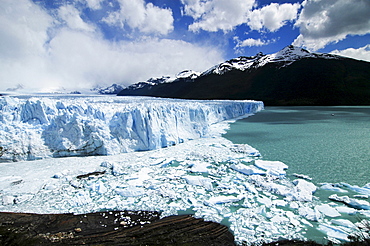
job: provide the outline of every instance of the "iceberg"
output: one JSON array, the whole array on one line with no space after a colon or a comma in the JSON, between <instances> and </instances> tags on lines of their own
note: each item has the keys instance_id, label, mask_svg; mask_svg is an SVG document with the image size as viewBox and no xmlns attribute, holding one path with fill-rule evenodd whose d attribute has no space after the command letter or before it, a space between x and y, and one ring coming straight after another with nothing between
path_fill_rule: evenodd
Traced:
<instances>
[{"instance_id":1,"label":"iceberg","mask_svg":"<svg viewBox=\"0 0 370 246\"><path fill-rule=\"evenodd\" d=\"M278 161L270 161L260 160L256 160L255 162L255 166L266 171L267 173L267 174L279 176L280 175L284 175L286 174L285 169L289 168L288 167L287 165L282 162Z\"/></svg>"},{"instance_id":2,"label":"iceberg","mask_svg":"<svg viewBox=\"0 0 370 246\"><path fill-rule=\"evenodd\" d=\"M328 235L329 239L332 238L334 238L334 240L330 240L333 241L335 243L340 243L340 241L336 241L335 239L340 239L338 240L345 241L351 241L347 238L350 234L345 230L344 230L340 227L327 224L320 224L318 228L321 231Z\"/></svg>"},{"instance_id":3,"label":"iceberg","mask_svg":"<svg viewBox=\"0 0 370 246\"><path fill-rule=\"evenodd\" d=\"M332 191L336 192L345 193L349 191L342 189L335 184L325 183L326 184L322 184L322 187L321 185L320 189Z\"/></svg>"},{"instance_id":4,"label":"iceberg","mask_svg":"<svg viewBox=\"0 0 370 246\"><path fill-rule=\"evenodd\" d=\"M335 194L334 194L330 196L329 195L329 199L340 202L342 202L347 205L353 208L357 209L370 210L370 203L364 200L354 199L356 198L351 198L347 196L339 196Z\"/></svg>"},{"instance_id":5,"label":"iceberg","mask_svg":"<svg viewBox=\"0 0 370 246\"><path fill-rule=\"evenodd\" d=\"M0 97L0 127L1 159L14 161L25 160L33 160L51 157L83 156L98 155L113 155L126 152L150 150L176 145L185 141L210 136L215 133L211 128L215 123L247 116L257 112L263 109L263 103L256 101L221 101L213 100L205 101L170 99L102 96L98 97L78 96L14 97Z\"/></svg>"},{"instance_id":6,"label":"iceberg","mask_svg":"<svg viewBox=\"0 0 370 246\"><path fill-rule=\"evenodd\" d=\"M352 185L345 183L340 183L344 186L354 191L363 195L370 196L370 189L369 184L366 185L362 187L360 187L356 185Z\"/></svg>"},{"instance_id":7,"label":"iceberg","mask_svg":"<svg viewBox=\"0 0 370 246\"><path fill-rule=\"evenodd\" d=\"M315 206L315 209L319 211L326 216L331 217L339 217L340 215L340 213L334 208L327 204L322 204L324 205L319 205Z\"/></svg>"}]
</instances>

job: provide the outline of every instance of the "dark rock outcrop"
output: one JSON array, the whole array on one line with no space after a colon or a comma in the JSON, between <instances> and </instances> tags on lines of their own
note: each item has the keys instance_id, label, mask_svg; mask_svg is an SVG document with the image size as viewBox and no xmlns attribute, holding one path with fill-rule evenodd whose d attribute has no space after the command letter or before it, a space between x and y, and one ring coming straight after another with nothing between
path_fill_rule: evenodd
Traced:
<instances>
[{"instance_id":1,"label":"dark rock outcrop","mask_svg":"<svg viewBox=\"0 0 370 246\"><path fill-rule=\"evenodd\" d=\"M37 214L0 213L0 245L234 245L234 237L227 227L213 222L207 222L202 219L197 219L189 215L171 216L159 220L159 213L141 211L137 212L127 211L119 211L117 212L103 212L80 215L66 214L47 214L43 215Z\"/></svg>"}]
</instances>

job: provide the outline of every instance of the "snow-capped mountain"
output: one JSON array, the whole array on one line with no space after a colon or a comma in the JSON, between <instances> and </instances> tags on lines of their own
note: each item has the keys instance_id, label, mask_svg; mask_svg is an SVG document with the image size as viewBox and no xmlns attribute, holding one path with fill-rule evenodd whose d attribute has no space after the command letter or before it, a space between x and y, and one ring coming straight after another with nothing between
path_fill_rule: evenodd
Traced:
<instances>
[{"instance_id":1,"label":"snow-capped mountain","mask_svg":"<svg viewBox=\"0 0 370 246\"><path fill-rule=\"evenodd\" d=\"M222 63L207 71L203 75L208 73L223 74L234 69L243 71L254 68L255 69L262 67L269 63L279 63L280 67L288 66L294 62L300 60L304 58L312 58L335 59L341 59L341 57L336 55L317 53L312 53L302 48L299 48L291 45L286 47L280 51L274 54L266 55L260 52L256 55L251 57L247 57L243 56L233 59L227 61Z\"/></svg>"},{"instance_id":2,"label":"snow-capped mountain","mask_svg":"<svg viewBox=\"0 0 370 246\"><path fill-rule=\"evenodd\" d=\"M158 82L148 81L135 84L121 91L118 95L134 95L192 99L250 99L264 101L266 105L370 105L370 63L335 55L310 52L304 49L293 46L287 46L279 52L267 55L260 53L251 57L242 56L221 63L201 73L183 72L184 77L179 76L175 79L164 78Z\"/></svg>"},{"instance_id":3,"label":"snow-capped mountain","mask_svg":"<svg viewBox=\"0 0 370 246\"><path fill-rule=\"evenodd\" d=\"M132 85L127 88L129 90L136 90L149 86L153 86L166 83L170 83L182 81L190 82L193 81L201 75L201 74L202 73L191 70L185 70L175 75L175 77L168 76L156 77L151 78L146 81L136 83Z\"/></svg>"},{"instance_id":4,"label":"snow-capped mountain","mask_svg":"<svg viewBox=\"0 0 370 246\"><path fill-rule=\"evenodd\" d=\"M91 90L94 91L95 91L99 93L100 94L116 94L123 90L124 88L125 90L125 87L121 85L117 84L112 84L111 86L105 87L98 87Z\"/></svg>"}]
</instances>

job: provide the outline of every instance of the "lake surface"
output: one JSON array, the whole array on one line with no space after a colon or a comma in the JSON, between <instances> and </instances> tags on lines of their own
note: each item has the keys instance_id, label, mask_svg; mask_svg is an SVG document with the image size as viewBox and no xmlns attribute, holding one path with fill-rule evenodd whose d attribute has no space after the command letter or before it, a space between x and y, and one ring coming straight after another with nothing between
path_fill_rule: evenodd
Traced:
<instances>
[{"instance_id":1,"label":"lake surface","mask_svg":"<svg viewBox=\"0 0 370 246\"><path fill-rule=\"evenodd\" d=\"M328 182L332 183L343 182L362 186L370 182L370 106L363 106L345 107L341 106L329 107L268 107L263 111L251 117L237 121L230 126L230 130L223 136L235 143L246 143L259 150L265 160L279 160L289 165L288 174L298 173L308 175L313 178L313 182L317 183Z\"/></svg>"}]
</instances>

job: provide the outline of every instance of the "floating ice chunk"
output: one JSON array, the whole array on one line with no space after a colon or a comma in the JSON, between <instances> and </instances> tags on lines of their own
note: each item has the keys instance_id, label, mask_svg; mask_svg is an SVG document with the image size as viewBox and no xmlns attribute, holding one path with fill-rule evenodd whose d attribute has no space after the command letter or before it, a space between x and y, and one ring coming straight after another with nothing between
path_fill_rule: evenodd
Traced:
<instances>
[{"instance_id":1,"label":"floating ice chunk","mask_svg":"<svg viewBox=\"0 0 370 246\"><path fill-rule=\"evenodd\" d=\"M347 187L352 190L361 194L370 196L370 188L367 186L370 184L365 185L364 187L360 187L356 185L352 185L345 183L340 183L343 185Z\"/></svg>"},{"instance_id":2,"label":"floating ice chunk","mask_svg":"<svg viewBox=\"0 0 370 246\"><path fill-rule=\"evenodd\" d=\"M332 219L330 222L336 225L343 226L348 228L355 229L357 230L357 226L353 223L350 221L346 219Z\"/></svg>"},{"instance_id":3,"label":"floating ice chunk","mask_svg":"<svg viewBox=\"0 0 370 246\"><path fill-rule=\"evenodd\" d=\"M337 206L336 209L338 212L343 213L350 214L350 215L354 214L358 212L356 209L344 206Z\"/></svg>"},{"instance_id":4,"label":"floating ice chunk","mask_svg":"<svg viewBox=\"0 0 370 246\"><path fill-rule=\"evenodd\" d=\"M309 180L312 180L312 178L306 175L301 174L293 173L294 176L298 178Z\"/></svg>"},{"instance_id":5,"label":"floating ice chunk","mask_svg":"<svg viewBox=\"0 0 370 246\"><path fill-rule=\"evenodd\" d=\"M279 195L285 196L287 197L292 195L292 190L286 186L272 182L263 182L259 184L262 187L266 190L270 192L272 192Z\"/></svg>"},{"instance_id":6,"label":"floating ice chunk","mask_svg":"<svg viewBox=\"0 0 370 246\"><path fill-rule=\"evenodd\" d=\"M336 201L342 202L346 204L351 207L358 209L370 210L370 203L366 201L362 200L354 199L355 198L350 198L347 196L341 196L341 197L336 194L332 194L334 195L329 196L329 199Z\"/></svg>"},{"instance_id":7,"label":"floating ice chunk","mask_svg":"<svg viewBox=\"0 0 370 246\"><path fill-rule=\"evenodd\" d=\"M255 160L255 166L257 166L259 168L269 172L272 175L284 175L286 174L285 170L289 167L287 165L282 162L278 161L271 161L259 160Z\"/></svg>"},{"instance_id":8,"label":"floating ice chunk","mask_svg":"<svg viewBox=\"0 0 370 246\"><path fill-rule=\"evenodd\" d=\"M213 208L209 207L207 207L203 206L198 209L196 209L195 217L202 218L207 221L213 221L219 223L223 220L223 216L219 214L217 210Z\"/></svg>"},{"instance_id":9,"label":"floating ice chunk","mask_svg":"<svg viewBox=\"0 0 370 246\"><path fill-rule=\"evenodd\" d=\"M293 198L294 199L300 201L312 201L312 195L316 190L316 186L312 183L302 179L298 179L293 181L293 184L295 184L295 188L291 195Z\"/></svg>"},{"instance_id":10,"label":"floating ice chunk","mask_svg":"<svg viewBox=\"0 0 370 246\"><path fill-rule=\"evenodd\" d=\"M273 216L270 220L270 221L278 224L290 222L289 218L286 217L281 215L277 215Z\"/></svg>"},{"instance_id":11,"label":"floating ice chunk","mask_svg":"<svg viewBox=\"0 0 370 246\"><path fill-rule=\"evenodd\" d=\"M276 206L285 207L287 204L287 202L283 200L277 199L279 200L273 200L272 203Z\"/></svg>"},{"instance_id":12,"label":"floating ice chunk","mask_svg":"<svg viewBox=\"0 0 370 246\"><path fill-rule=\"evenodd\" d=\"M116 191L119 195L126 197L135 197L143 195L145 193L145 189L144 188L134 187L127 187L127 188L120 189L122 188L117 188Z\"/></svg>"},{"instance_id":13,"label":"floating ice chunk","mask_svg":"<svg viewBox=\"0 0 370 246\"><path fill-rule=\"evenodd\" d=\"M188 162L191 172L197 173L195 172L204 173L208 173L209 171L208 167L210 167L210 163L206 162L198 161L190 161L192 162Z\"/></svg>"},{"instance_id":14,"label":"floating ice chunk","mask_svg":"<svg viewBox=\"0 0 370 246\"><path fill-rule=\"evenodd\" d=\"M326 183L324 184L320 187L320 189L327 190L331 191L345 193L349 191L340 188L335 185L335 184Z\"/></svg>"},{"instance_id":15,"label":"floating ice chunk","mask_svg":"<svg viewBox=\"0 0 370 246\"><path fill-rule=\"evenodd\" d=\"M209 178L208 178L201 176L194 176L188 175L183 177L186 181L188 184L198 186L202 186L208 191L212 191L213 189L212 180Z\"/></svg>"},{"instance_id":16,"label":"floating ice chunk","mask_svg":"<svg viewBox=\"0 0 370 246\"><path fill-rule=\"evenodd\" d=\"M294 213L290 211L286 211L285 214L289 219L290 223L296 227L300 226L301 225L297 218L298 216L294 214Z\"/></svg>"},{"instance_id":17,"label":"floating ice chunk","mask_svg":"<svg viewBox=\"0 0 370 246\"><path fill-rule=\"evenodd\" d=\"M367 216L369 219L370 217L370 211L368 210L364 210L360 211L361 214Z\"/></svg>"},{"instance_id":18,"label":"floating ice chunk","mask_svg":"<svg viewBox=\"0 0 370 246\"><path fill-rule=\"evenodd\" d=\"M266 173L266 172L251 165L248 166L243 164L234 164L229 167L236 171L237 171L246 175L265 175Z\"/></svg>"},{"instance_id":19,"label":"floating ice chunk","mask_svg":"<svg viewBox=\"0 0 370 246\"><path fill-rule=\"evenodd\" d=\"M227 196L216 196L212 197L203 203L205 203L207 205L211 206L215 204L231 203L240 201L242 199L241 197Z\"/></svg>"},{"instance_id":20,"label":"floating ice chunk","mask_svg":"<svg viewBox=\"0 0 370 246\"><path fill-rule=\"evenodd\" d=\"M246 234L252 236L254 236L256 232L254 231L256 230L252 230L245 228L241 227L243 228L239 228L241 229L239 230L241 235ZM244 240L244 241L248 241L246 240L248 239Z\"/></svg>"},{"instance_id":21,"label":"floating ice chunk","mask_svg":"<svg viewBox=\"0 0 370 246\"><path fill-rule=\"evenodd\" d=\"M145 181L151 180L153 178L148 174L154 171L153 170L149 168L145 167L143 168L137 172L127 176L124 178L127 180L127 184L131 186L143 186Z\"/></svg>"},{"instance_id":22,"label":"floating ice chunk","mask_svg":"<svg viewBox=\"0 0 370 246\"><path fill-rule=\"evenodd\" d=\"M367 195L354 195L355 199L356 198L368 199L370 197Z\"/></svg>"},{"instance_id":23,"label":"floating ice chunk","mask_svg":"<svg viewBox=\"0 0 370 246\"><path fill-rule=\"evenodd\" d=\"M246 190L254 194L258 194L258 192L254 186L248 183L244 183L244 188L245 186Z\"/></svg>"},{"instance_id":24,"label":"floating ice chunk","mask_svg":"<svg viewBox=\"0 0 370 246\"><path fill-rule=\"evenodd\" d=\"M315 210L316 209L326 216L331 217L336 217L341 216L339 212L334 208L330 206L327 204L321 204L323 205L319 205L315 206Z\"/></svg>"},{"instance_id":25,"label":"floating ice chunk","mask_svg":"<svg viewBox=\"0 0 370 246\"><path fill-rule=\"evenodd\" d=\"M259 196L258 198L257 196L257 201L262 204L266 205L266 207L270 208L272 206L272 202L271 199L265 196Z\"/></svg>"},{"instance_id":26,"label":"floating ice chunk","mask_svg":"<svg viewBox=\"0 0 370 246\"><path fill-rule=\"evenodd\" d=\"M230 150L237 153L241 153L246 154L251 157L257 157L261 156L259 151L252 147L246 144L234 144L231 148L230 146Z\"/></svg>"},{"instance_id":27,"label":"floating ice chunk","mask_svg":"<svg viewBox=\"0 0 370 246\"><path fill-rule=\"evenodd\" d=\"M292 209L298 209L299 208L299 204L297 202L293 201L289 203L289 207Z\"/></svg>"},{"instance_id":28,"label":"floating ice chunk","mask_svg":"<svg viewBox=\"0 0 370 246\"><path fill-rule=\"evenodd\" d=\"M318 228L318 230L322 231L330 237L344 241L349 241L348 237L349 235L348 233L339 227L333 225L325 224L320 224Z\"/></svg>"},{"instance_id":29,"label":"floating ice chunk","mask_svg":"<svg viewBox=\"0 0 370 246\"><path fill-rule=\"evenodd\" d=\"M299 216L300 215L311 221L319 221L321 218L322 217L319 211L316 210L305 206L303 206L298 209Z\"/></svg>"}]
</instances>

